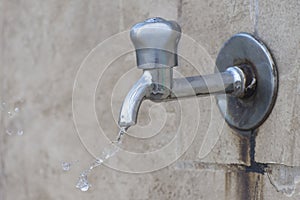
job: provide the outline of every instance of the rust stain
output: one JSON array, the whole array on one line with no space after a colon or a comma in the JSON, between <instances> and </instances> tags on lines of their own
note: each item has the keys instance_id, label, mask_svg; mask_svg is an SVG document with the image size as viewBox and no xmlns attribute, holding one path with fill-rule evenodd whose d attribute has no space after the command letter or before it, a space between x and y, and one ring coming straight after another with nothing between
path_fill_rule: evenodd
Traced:
<instances>
[{"instance_id":1,"label":"rust stain","mask_svg":"<svg viewBox=\"0 0 300 200\"><path fill-rule=\"evenodd\" d=\"M250 161L250 140L248 136L240 136L239 141L239 151L240 149L239 156L239 160L245 163L249 163Z\"/></svg>"},{"instance_id":2,"label":"rust stain","mask_svg":"<svg viewBox=\"0 0 300 200\"><path fill-rule=\"evenodd\" d=\"M232 179L231 181L232 172L226 172L225 175L225 198L226 200L230 200L231 198L231 189Z\"/></svg>"},{"instance_id":3,"label":"rust stain","mask_svg":"<svg viewBox=\"0 0 300 200\"><path fill-rule=\"evenodd\" d=\"M237 186L236 195L240 197L240 199L245 200L263 200L263 176L267 165L263 163L257 163L255 160L255 154L256 138L258 130L253 130L250 135L246 136L241 136L239 145L240 151L240 160L246 163L250 162L250 166L246 166L246 171L241 171L236 173Z\"/></svg>"},{"instance_id":4,"label":"rust stain","mask_svg":"<svg viewBox=\"0 0 300 200\"><path fill-rule=\"evenodd\" d=\"M242 200L263 200L263 175L261 174L256 173L252 172L239 172L241 173L237 173L237 186L236 195Z\"/></svg>"}]
</instances>

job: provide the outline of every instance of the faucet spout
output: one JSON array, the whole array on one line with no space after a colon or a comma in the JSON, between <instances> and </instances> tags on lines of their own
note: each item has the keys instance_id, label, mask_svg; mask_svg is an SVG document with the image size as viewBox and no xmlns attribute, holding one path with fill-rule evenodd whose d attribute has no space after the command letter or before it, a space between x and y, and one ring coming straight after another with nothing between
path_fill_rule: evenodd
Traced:
<instances>
[{"instance_id":1,"label":"faucet spout","mask_svg":"<svg viewBox=\"0 0 300 200\"><path fill-rule=\"evenodd\" d=\"M119 115L119 119L118 123L120 128L128 129L131 126L135 125L137 121L137 117L140 106L142 102L148 95L152 90L152 78L151 74L147 71L145 70L141 78L136 82L128 93L124 101L123 102Z\"/></svg>"}]
</instances>

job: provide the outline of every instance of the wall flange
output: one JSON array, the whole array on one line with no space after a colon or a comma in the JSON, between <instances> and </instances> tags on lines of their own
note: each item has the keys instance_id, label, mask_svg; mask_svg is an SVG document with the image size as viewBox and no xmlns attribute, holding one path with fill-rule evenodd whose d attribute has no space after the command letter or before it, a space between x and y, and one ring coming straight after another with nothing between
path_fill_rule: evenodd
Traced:
<instances>
[{"instance_id":1,"label":"wall flange","mask_svg":"<svg viewBox=\"0 0 300 200\"><path fill-rule=\"evenodd\" d=\"M269 115L275 103L278 87L278 77L277 68L267 47L259 40L247 33L240 33L233 36L226 42L219 52L216 62L216 72L224 72L229 67L245 63L252 67L255 74L256 82L256 86L254 94L249 97L239 98L229 94L224 94L216 95L217 104L227 123L233 128L242 131L247 131L256 129L264 122Z\"/></svg>"}]
</instances>

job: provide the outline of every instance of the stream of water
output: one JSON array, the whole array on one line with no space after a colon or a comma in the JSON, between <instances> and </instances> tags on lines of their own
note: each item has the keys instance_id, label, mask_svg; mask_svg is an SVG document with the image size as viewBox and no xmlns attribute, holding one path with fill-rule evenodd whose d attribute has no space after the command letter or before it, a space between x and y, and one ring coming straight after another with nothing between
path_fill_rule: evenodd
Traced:
<instances>
[{"instance_id":1,"label":"stream of water","mask_svg":"<svg viewBox=\"0 0 300 200\"><path fill-rule=\"evenodd\" d=\"M88 168L81 173L77 182L76 187L77 188L84 192L89 190L88 189L92 186L91 185L88 180L88 177L94 168L101 166L105 161L112 157L121 149L120 146L122 143L122 137L126 132L126 128L120 128L120 130L117 138L116 141L111 142L111 143L108 147L103 150L102 154L93 161Z\"/></svg>"}]
</instances>

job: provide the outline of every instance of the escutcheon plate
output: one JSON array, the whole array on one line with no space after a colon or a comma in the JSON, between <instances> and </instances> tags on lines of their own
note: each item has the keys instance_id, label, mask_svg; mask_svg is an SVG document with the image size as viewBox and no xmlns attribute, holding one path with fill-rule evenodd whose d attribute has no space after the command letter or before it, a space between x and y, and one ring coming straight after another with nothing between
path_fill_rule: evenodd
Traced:
<instances>
[{"instance_id":1,"label":"escutcheon plate","mask_svg":"<svg viewBox=\"0 0 300 200\"><path fill-rule=\"evenodd\" d=\"M266 120L274 106L277 94L278 86L278 75L276 66L268 49L264 44L253 36L247 33L239 33L230 38L223 46L218 55L216 62L216 72L223 72L229 67L244 64L249 64L252 66L256 76L256 88L255 92L251 97L245 98L240 98L227 94L217 95L216 98L218 106L227 123L233 128L242 131L247 131L256 129Z\"/></svg>"}]
</instances>

